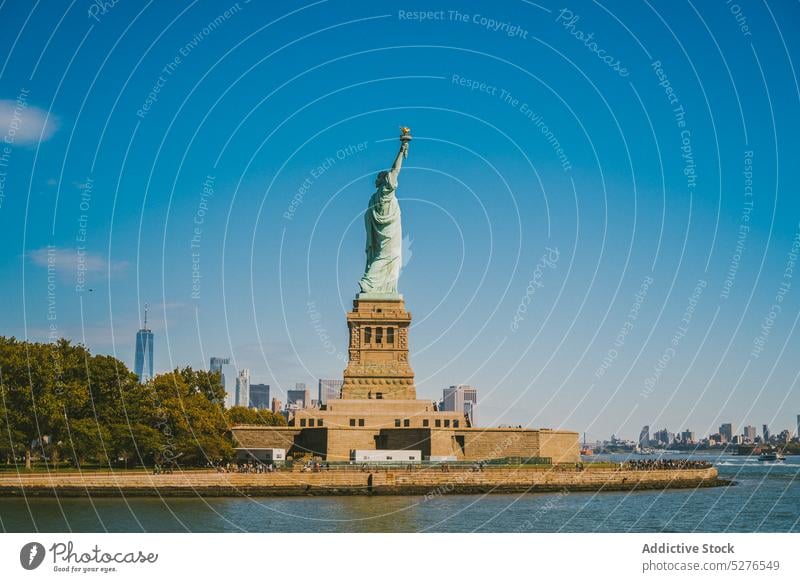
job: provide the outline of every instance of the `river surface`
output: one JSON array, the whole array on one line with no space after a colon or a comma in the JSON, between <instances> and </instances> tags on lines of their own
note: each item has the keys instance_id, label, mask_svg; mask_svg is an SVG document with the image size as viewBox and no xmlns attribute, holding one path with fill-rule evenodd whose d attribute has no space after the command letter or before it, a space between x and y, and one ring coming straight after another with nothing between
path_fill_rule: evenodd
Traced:
<instances>
[{"instance_id":1,"label":"river surface","mask_svg":"<svg viewBox=\"0 0 800 582\"><path fill-rule=\"evenodd\" d=\"M234 531L261 532L530 532L800 532L800 456L788 456L785 463L763 463L752 457L694 454L692 458L710 460L719 468L720 477L735 480L736 486L690 490L588 493L561 493L439 496L426 500L423 496L250 498L108 498L34 499L0 498L0 530L11 532L143 532L211 532ZM594 457L599 460L625 460L623 455ZM687 454L671 454L664 458L686 458Z\"/></svg>"}]
</instances>

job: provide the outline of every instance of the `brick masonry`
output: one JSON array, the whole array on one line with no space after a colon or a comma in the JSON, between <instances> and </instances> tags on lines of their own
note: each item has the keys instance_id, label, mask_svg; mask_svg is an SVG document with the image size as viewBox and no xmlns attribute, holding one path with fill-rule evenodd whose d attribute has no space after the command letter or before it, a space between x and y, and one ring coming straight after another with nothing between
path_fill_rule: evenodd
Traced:
<instances>
[{"instance_id":1,"label":"brick masonry","mask_svg":"<svg viewBox=\"0 0 800 582\"><path fill-rule=\"evenodd\" d=\"M296 458L307 455L330 461L342 461L351 459L351 451L360 449L409 450L420 450L423 456L455 456L457 460L486 460L510 457L543 457L551 459L553 463L575 463L580 461L579 448L579 436L577 432L545 429L483 428L448 429L442 428L395 428L332 426L313 428L246 426L232 427L232 434L238 446L245 448L285 448L288 454Z\"/></svg>"},{"instance_id":2,"label":"brick masonry","mask_svg":"<svg viewBox=\"0 0 800 582\"><path fill-rule=\"evenodd\" d=\"M411 314L405 310L404 302L400 297L390 300L374 300L354 299L353 310L346 315L350 336L348 365L344 372L342 399L403 399L414 400L416 396L413 371L409 362L408 337Z\"/></svg>"},{"instance_id":3,"label":"brick masonry","mask_svg":"<svg viewBox=\"0 0 800 582\"><path fill-rule=\"evenodd\" d=\"M409 360L409 328L412 318L400 296L390 298L355 299L347 320L350 336L348 365L343 374L344 381L340 399L330 399L325 406L295 411L287 427L234 426L231 432L239 448L283 448L294 458L310 456L328 461L349 460L354 450L420 450L423 456L454 457L458 460L486 460L510 457L546 457L557 463L575 463L580 461L578 433L571 431L473 427L463 411L439 411L432 401L416 399L414 376Z\"/></svg>"},{"instance_id":4,"label":"brick masonry","mask_svg":"<svg viewBox=\"0 0 800 582\"><path fill-rule=\"evenodd\" d=\"M181 472L169 475L154 475L142 472L20 474L0 476L0 496L112 496L230 496L367 495L418 494L427 498L454 493L486 493L572 491L618 491L640 489L690 488L722 485L715 468L676 470L639 471L608 468L578 471L574 468L534 467L511 468L488 467L481 471L432 468L410 470L402 469L375 469L366 471L355 468L315 472L285 471L263 474L246 474L199 471Z\"/></svg>"}]
</instances>

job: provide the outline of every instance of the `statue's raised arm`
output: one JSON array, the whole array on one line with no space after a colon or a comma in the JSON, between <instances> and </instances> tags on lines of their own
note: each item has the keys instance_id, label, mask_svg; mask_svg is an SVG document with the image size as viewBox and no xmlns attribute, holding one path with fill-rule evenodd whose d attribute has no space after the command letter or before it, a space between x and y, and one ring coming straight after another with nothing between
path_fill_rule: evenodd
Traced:
<instances>
[{"instance_id":1,"label":"statue's raised arm","mask_svg":"<svg viewBox=\"0 0 800 582\"><path fill-rule=\"evenodd\" d=\"M395 178L398 175L402 166L402 162L407 156L408 146L408 142L403 142L390 170L390 172L394 174Z\"/></svg>"},{"instance_id":2,"label":"statue's raised arm","mask_svg":"<svg viewBox=\"0 0 800 582\"><path fill-rule=\"evenodd\" d=\"M401 127L401 134L400 138L401 142L401 146L393 164L391 170L395 175L399 174L402 165L402 161L408 157L409 142L411 141L410 128L406 127Z\"/></svg>"},{"instance_id":3,"label":"statue's raised arm","mask_svg":"<svg viewBox=\"0 0 800 582\"><path fill-rule=\"evenodd\" d=\"M390 170L380 172L375 180L376 191L372 196L365 214L366 242L366 264L364 274L360 281L361 293L392 295L397 295L397 285L401 264L402 235L400 209L396 196L397 180L402 164L408 153L408 145L411 140L410 129L406 127L401 127L401 146Z\"/></svg>"}]
</instances>

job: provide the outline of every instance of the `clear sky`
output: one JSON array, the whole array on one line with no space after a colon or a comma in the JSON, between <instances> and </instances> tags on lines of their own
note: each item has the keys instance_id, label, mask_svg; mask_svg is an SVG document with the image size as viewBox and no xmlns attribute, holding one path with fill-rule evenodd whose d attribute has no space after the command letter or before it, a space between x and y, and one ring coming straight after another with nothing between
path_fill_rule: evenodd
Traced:
<instances>
[{"instance_id":1,"label":"clear sky","mask_svg":"<svg viewBox=\"0 0 800 582\"><path fill-rule=\"evenodd\" d=\"M794 2L443 2L223 2L3 3L0 7L0 291L3 303L0 333L43 342L56 333L132 364L135 334L148 301L157 372L184 365L207 367L209 356L229 356L279 396L296 382L340 377L346 362L346 314L364 266L363 212L377 171L389 166L398 148L398 125L409 125L414 136L398 190L407 240L400 289L414 318L410 342L419 398L439 398L444 386L465 382L479 387L481 425L507 423L585 430L591 440L616 434L635 439L642 425L708 434L724 422L789 428L800 411L798 319L800 315L800 268L793 263L800 230L798 191L798 4Z\"/></svg>"}]
</instances>

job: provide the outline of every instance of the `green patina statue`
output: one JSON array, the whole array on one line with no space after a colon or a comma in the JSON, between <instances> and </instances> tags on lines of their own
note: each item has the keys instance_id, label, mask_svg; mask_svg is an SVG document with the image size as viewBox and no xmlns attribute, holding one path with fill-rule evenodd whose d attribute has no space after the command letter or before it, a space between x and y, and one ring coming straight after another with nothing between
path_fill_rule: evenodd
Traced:
<instances>
[{"instance_id":1,"label":"green patina statue","mask_svg":"<svg viewBox=\"0 0 800 582\"><path fill-rule=\"evenodd\" d=\"M398 279L402 262L402 243L401 212L396 196L398 177L403 161L408 156L408 148L411 137L409 128L401 127L401 147L390 170L379 172L375 182L377 190L371 197L365 215L366 241L366 264L364 274L359 283L362 294L396 295Z\"/></svg>"}]
</instances>

